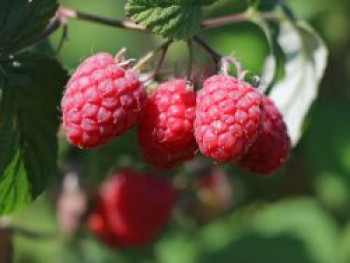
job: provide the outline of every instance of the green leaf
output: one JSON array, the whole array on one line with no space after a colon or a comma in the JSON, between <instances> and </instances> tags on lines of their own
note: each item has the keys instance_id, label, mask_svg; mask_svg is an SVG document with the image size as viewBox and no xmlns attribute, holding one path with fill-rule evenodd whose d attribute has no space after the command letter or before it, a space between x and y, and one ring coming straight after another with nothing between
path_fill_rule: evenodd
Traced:
<instances>
[{"instance_id":1,"label":"green leaf","mask_svg":"<svg viewBox=\"0 0 350 263\"><path fill-rule=\"evenodd\" d=\"M25 47L33 41L45 28L48 25L49 21L54 15L58 5L56 0L2 0L0 3L0 57L17 51Z\"/></svg>"},{"instance_id":2,"label":"green leaf","mask_svg":"<svg viewBox=\"0 0 350 263\"><path fill-rule=\"evenodd\" d=\"M258 9L262 11L270 11L274 9L281 1L279 0L260 0L256 1L258 2Z\"/></svg>"},{"instance_id":3,"label":"green leaf","mask_svg":"<svg viewBox=\"0 0 350 263\"><path fill-rule=\"evenodd\" d=\"M305 262L316 262L320 263L339 262L337 252L337 247L338 233L336 223L332 217L320 206L316 200L309 198L304 198L300 197L281 201L267 206L256 215L252 222L253 230L265 236L272 237L278 235L287 235L295 237L302 241L304 244L303 246L309 256L312 260Z\"/></svg>"},{"instance_id":4,"label":"green leaf","mask_svg":"<svg viewBox=\"0 0 350 263\"><path fill-rule=\"evenodd\" d=\"M156 243L156 253L159 258L158 262L191 262L210 263L214 262L227 263L235 262L244 263L297 263L317 263L340 262L337 254L338 236L337 222L314 199L301 197L277 201L272 203L264 203L258 202L237 210L233 213L225 215L199 228L194 232L176 229L176 232L171 235L166 235Z\"/></svg>"},{"instance_id":5,"label":"green leaf","mask_svg":"<svg viewBox=\"0 0 350 263\"><path fill-rule=\"evenodd\" d=\"M289 22L284 22L281 26L278 42L286 57L285 74L284 78L276 83L271 91L270 96L274 101L283 114L292 140L293 145L296 145L302 134L304 120L312 104L317 97L320 83L326 68L328 52L326 47L323 41L317 33L308 25L304 23L293 24Z\"/></svg>"},{"instance_id":6,"label":"green leaf","mask_svg":"<svg viewBox=\"0 0 350 263\"><path fill-rule=\"evenodd\" d=\"M127 3L125 8L128 15L132 20L144 26L152 32L166 37L180 39L187 39L194 35L200 28L202 20L202 7L211 4L217 0L137 0L129 0Z\"/></svg>"},{"instance_id":7,"label":"green leaf","mask_svg":"<svg viewBox=\"0 0 350 263\"><path fill-rule=\"evenodd\" d=\"M57 173L56 168L57 150L56 135L59 124L59 115L58 108L63 86L67 79L67 74L55 60L42 55L30 53L25 53L14 57L14 60L1 63L0 84L1 96L0 107L0 214L8 213L28 202L43 192L48 183Z\"/></svg>"},{"instance_id":8,"label":"green leaf","mask_svg":"<svg viewBox=\"0 0 350 263\"><path fill-rule=\"evenodd\" d=\"M290 263L299 262L313 262L317 263L338 262L337 257L337 228L336 223L331 216L326 213L315 200L307 198L294 198L279 201L274 203L259 205L256 204L245 208L232 214L231 218L224 218L206 226L202 231L200 238L201 244L205 244L207 252L200 252L204 259L197 262L243 262L247 263L264 262L275 263L286 262Z\"/></svg>"},{"instance_id":9,"label":"green leaf","mask_svg":"<svg viewBox=\"0 0 350 263\"><path fill-rule=\"evenodd\" d=\"M32 197L30 193L30 183L29 183L24 164L23 156L20 150L18 150L10 161L0 180L0 214L6 214L11 212L17 208L31 201ZM18 147L17 143L15 146Z\"/></svg>"},{"instance_id":10,"label":"green leaf","mask_svg":"<svg viewBox=\"0 0 350 263\"><path fill-rule=\"evenodd\" d=\"M350 223L348 222L345 227L342 228L342 231L340 239L339 250L341 259L342 260L338 262L350 262L350 249L349 251L350 243Z\"/></svg>"}]
</instances>

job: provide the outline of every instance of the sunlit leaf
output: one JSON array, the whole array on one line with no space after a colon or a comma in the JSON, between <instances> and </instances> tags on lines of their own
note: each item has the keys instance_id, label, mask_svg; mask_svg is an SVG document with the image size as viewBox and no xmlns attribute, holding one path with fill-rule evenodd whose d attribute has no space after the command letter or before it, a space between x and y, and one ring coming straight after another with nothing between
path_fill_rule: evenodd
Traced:
<instances>
[{"instance_id":1,"label":"sunlit leaf","mask_svg":"<svg viewBox=\"0 0 350 263\"><path fill-rule=\"evenodd\" d=\"M317 97L321 79L323 77L327 61L328 51L323 41L315 31L308 25L304 23L299 23L296 25L286 22L281 25L281 29L278 41L286 57L285 76L281 81L277 82L272 90L270 95L278 107L283 113L293 145L296 145L302 134L304 120L312 104Z\"/></svg>"}]
</instances>

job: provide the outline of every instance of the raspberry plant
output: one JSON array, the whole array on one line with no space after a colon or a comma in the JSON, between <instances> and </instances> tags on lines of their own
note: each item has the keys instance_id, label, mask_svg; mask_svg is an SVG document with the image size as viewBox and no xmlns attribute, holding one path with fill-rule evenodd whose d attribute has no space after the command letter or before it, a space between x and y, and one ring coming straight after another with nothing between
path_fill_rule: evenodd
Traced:
<instances>
[{"instance_id":1,"label":"raspberry plant","mask_svg":"<svg viewBox=\"0 0 350 263\"><path fill-rule=\"evenodd\" d=\"M58 212L62 227L78 234L86 225L103 242L117 247L146 245L154 240L169 221L174 207L186 215L186 208L175 204L175 187L181 189L179 196L184 198L197 189L190 183L185 187L180 182L184 172L200 179L202 170L220 171L221 162L231 166L242 167L257 174L269 174L281 168L287 160L292 146L297 144L302 134L304 120L314 100L326 66L327 50L321 38L306 22L300 21L284 1L248 1L245 12L207 18L206 9L220 7L221 0L127 0L125 7L126 20L117 20L86 13L58 4L56 0L2 0L0 7L0 215L8 215L34 200L59 179L66 169L57 169L57 134L65 134L71 144L87 151L101 149L115 140L125 140L126 147L133 142L123 137L137 128L142 159L136 166L153 172L145 174L129 170L116 171L119 176L106 180L104 188L88 191L71 182L59 193ZM86 54L86 58L73 73L69 74L56 55L64 47L68 26L73 19L81 20L145 34L145 38L158 34L165 42L139 58L125 59L126 49L116 50L115 54ZM251 71L243 69L240 61L232 54L222 54L201 35L222 26L248 21L258 26L265 35L270 51L260 77ZM178 73L170 65L170 70L165 66L168 51L176 41L188 46L188 65ZM56 52L44 52L37 46L49 43L47 38L62 27L64 33ZM82 198L81 207L77 210L67 208L67 191ZM197 46L210 60L205 64L196 63ZM220 191L206 186L214 196ZM66 215L74 214L75 220L65 220ZM75 173L79 173L79 169L70 168ZM0 229L12 228L4 224ZM208 69L202 82L204 69ZM213 159L202 159L201 155L206 156ZM227 200L223 196L214 200ZM226 211L227 207L221 204L222 210ZM236 5L237 0L227 5Z\"/></svg>"}]
</instances>

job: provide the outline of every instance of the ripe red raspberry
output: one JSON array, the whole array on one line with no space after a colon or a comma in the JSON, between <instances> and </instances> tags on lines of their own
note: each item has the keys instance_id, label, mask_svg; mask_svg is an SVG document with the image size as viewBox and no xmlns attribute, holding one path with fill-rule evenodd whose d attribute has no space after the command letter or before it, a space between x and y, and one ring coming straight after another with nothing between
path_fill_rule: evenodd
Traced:
<instances>
[{"instance_id":1,"label":"ripe red raspberry","mask_svg":"<svg viewBox=\"0 0 350 263\"><path fill-rule=\"evenodd\" d=\"M261 106L261 94L250 86L250 84L238 80L232 77L223 75L214 75L205 81L203 89L198 92L196 118L194 127L195 131L195 136L200 149L203 154L218 161L227 162L232 162L236 161L242 157L257 138L261 121L263 117Z\"/></svg>"},{"instance_id":2,"label":"ripe red raspberry","mask_svg":"<svg viewBox=\"0 0 350 263\"><path fill-rule=\"evenodd\" d=\"M100 192L100 197L93 212L89 215L87 223L89 228L101 241L110 246L117 247L142 246L153 240L169 221L176 198L177 193L174 187L167 181L156 177L152 175L130 170L122 170L116 174L105 183Z\"/></svg>"},{"instance_id":3,"label":"ripe red raspberry","mask_svg":"<svg viewBox=\"0 0 350 263\"><path fill-rule=\"evenodd\" d=\"M132 126L136 123L147 99L146 92L138 77L137 73L127 69L125 65L121 64L109 54L105 53L99 53L85 60L78 68L68 83L61 105L63 114L63 122L67 135L68 141L77 146L85 148L92 148L106 143L116 136L123 134Z\"/></svg>"},{"instance_id":4,"label":"ripe red raspberry","mask_svg":"<svg viewBox=\"0 0 350 263\"><path fill-rule=\"evenodd\" d=\"M193 158L198 147L194 137L193 125L195 117L196 95L194 91L189 87L184 79L175 79L159 85L159 88L152 93L149 99L145 116L139 128L139 142L146 160L151 164L159 169L167 169L178 165L182 162Z\"/></svg>"},{"instance_id":5,"label":"ripe red raspberry","mask_svg":"<svg viewBox=\"0 0 350 263\"><path fill-rule=\"evenodd\" d=\"M263 122L261 132L257 139L248 152L239 162L240 165L253 172L264 174L269 174L277 169L285 162L289 155L291 148L291 142L287 132L287 129L280 112L276 107L272 100L265 96L263 97L263 110L265 114L265 119Z\"/></svg>"}]
</instances>

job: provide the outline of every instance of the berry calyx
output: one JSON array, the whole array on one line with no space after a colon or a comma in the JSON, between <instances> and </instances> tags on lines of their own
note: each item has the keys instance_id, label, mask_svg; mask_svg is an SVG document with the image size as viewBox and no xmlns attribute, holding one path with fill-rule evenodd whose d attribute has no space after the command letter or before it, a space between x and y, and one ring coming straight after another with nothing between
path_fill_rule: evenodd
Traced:
<instances>
[{"instance_id":1,"label":"berry calyx","mask_svg":"<svg viewBox=\"0 0 350 263\"><path fill-rule=\"evenodd\" d=\"M143 154L146 160L155 167L159 169L168 169L176 166L189 159L193 158L198 147L194 137L194 130L193 125L195 117L196 95L192 88L187 84L185 79L175 79L162 84L150 95L145 115L139 127L139 142L141 146Z\"/></svg>"},{"instance_id":2,"label":"berry calyx","mask_svg":"<svg viewBox=\"0 0 350 263\"><path fill-rule=\"evenodd\" d=\"M287 131L286 125L280 112L270 98L264 96L262 102L265 118L262 124L261 132L247 154L245 154L239 162L240 165L252 172L268 175L273 172L283 165L289 156L291 149L291 141Z\"/></svg>"},{"instance_id":3,"label":"berry calyx","mask_svg":"<svg viewBox=\"0 0 350 263\"><path fill-rule=\"evenodd\" d=\"M174 187L168 181L156 177L151 174L147 174L132 170L122 170L115 174L105 183L100 192L99 199L87 222L89 228L101 241L110 246L117 247L141 246L147 244L155 238L168 222L176 199L177 193Z\"/></svg>"},{"instance_id":4,"label":"berry calyx","mask_svg":"<svg viewBox=\"0 0 350 263\"><path fill-rule=\"evenodd\" d=\"M77 69L69 81L61 103L62 108L63 122L68 141L76 146L84 148L93 148L105 144L117 136L121 135L131 128L138 120L146 103L147 95L137 73L128 68L128 64L120 60L120 52L115 59L109 53L98 53L84 61Z\"/></svg>"},{"instance_id":5,"label":"berry calyx","mask_svg":"<svg viewBox=\"0 0 350 263\"><path fill-rule=\"evenodd\" d=\"M203 89L198 92L196 116L194 127L196 140L202 153L207 156L221 162L234 162L238 160L247 152L258 136L263 115L261 108L262 95L249 84L230 76L222 75L215 75L205 80Z\"/></svg>"}]
</instances>

